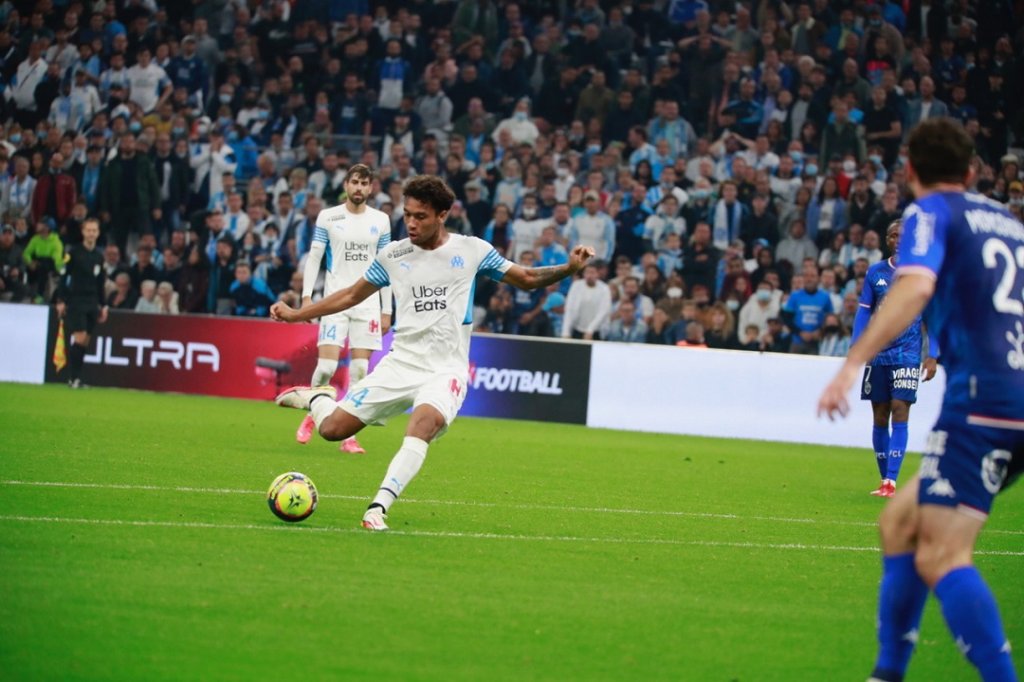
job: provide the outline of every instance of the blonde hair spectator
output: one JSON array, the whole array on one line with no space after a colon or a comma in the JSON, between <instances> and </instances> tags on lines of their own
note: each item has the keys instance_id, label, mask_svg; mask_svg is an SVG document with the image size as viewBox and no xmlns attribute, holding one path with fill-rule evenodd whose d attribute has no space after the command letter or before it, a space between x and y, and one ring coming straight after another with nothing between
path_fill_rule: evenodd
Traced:
<instances>
[{"instance_id":1,"label":"blonde hair spectator","mask_svg":"<svg viewBox=\"0 0 1024 682\"><path fill-rule=\"evenodd\" d=\"M140 286L141 295L135 307L135 312L154 313L160 313L159 303L156 299L156 282L153 280L144 280Z\"/></svg>"},{"instance_id":2,"label":"blonde hair spectator","mask_svg":"<svg viewBox=\"0 0 1024 682\"><path fill-rule=\"evenodd\" d=\"M158 313L167 314L175 315L179 314L178 295L174 290L173 286L170 282L164 281L158 284L156 290L156 301L159 307Z\"/></svg>"}]
</instances>

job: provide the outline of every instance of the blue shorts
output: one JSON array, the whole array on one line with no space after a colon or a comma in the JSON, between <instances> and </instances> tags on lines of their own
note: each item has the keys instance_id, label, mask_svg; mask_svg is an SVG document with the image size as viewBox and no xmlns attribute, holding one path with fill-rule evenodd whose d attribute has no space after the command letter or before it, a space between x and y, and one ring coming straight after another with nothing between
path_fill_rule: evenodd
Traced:
<instances>
[{"instance_id":1,"label":"blue shorts","mask_svg":"<svg viewBox=\"0 0 1024 682\"><path fill-rule=\"evenodd\" d=\"M894 399L904 401L911 404L915 403L920 377L920 365L878 365L868 364L865 369L862 385L861 400L869 400L873 403L886 403Z\"/></svg>"},{"instance_id":2,"label":"blue shorts","mask_svg":"<svg viewBox=\"0 0 1024 682\"><path fill-rule=\"evenodd\" d=\"M1005 420L943 411L929 436L920 467L919 503L954 507L981 518L988 517L995 496L1010 485L1024 470L1024 420Z\"/></svg>"}]
</instances>

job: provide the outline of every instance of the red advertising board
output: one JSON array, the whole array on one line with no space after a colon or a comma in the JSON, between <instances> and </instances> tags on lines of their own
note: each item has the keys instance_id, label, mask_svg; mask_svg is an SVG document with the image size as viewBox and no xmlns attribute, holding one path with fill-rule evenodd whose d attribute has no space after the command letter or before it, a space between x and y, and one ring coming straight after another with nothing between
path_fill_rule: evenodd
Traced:
<instances>
[{"instance_id":1,"label":"red advertising board","mask_svg":"<svg viewBox=\"0 0 1024 682\"><path fill-rule=\"evenodd\" d=\"M317 324L286 325L267 320L185 315L175 316L112 311L107 322L95 329L83 370L83 381L89 385L260 399L272 399L280 385L308 384L317 359ZM67 368L58 375L52 363L47 362L47 381L67 380ZM48 347L52 348L56 333L56 320L52 318ZM344 372L340 371L335 378L344 381ZM284 371L272 369L266 364L275 364Z\"/></svg>"}]
</instances>

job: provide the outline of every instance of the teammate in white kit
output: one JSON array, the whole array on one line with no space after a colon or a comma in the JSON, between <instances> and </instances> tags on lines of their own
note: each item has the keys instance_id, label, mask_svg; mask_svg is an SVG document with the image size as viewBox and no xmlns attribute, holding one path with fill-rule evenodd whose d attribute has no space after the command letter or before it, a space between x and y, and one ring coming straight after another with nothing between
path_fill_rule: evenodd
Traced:
<instances>
[{"instance_id":1,"label":"teammate in white kit","mask_svg":"<svg viewBox=\"0 0 1024 682\"><path fill-rule=\"evenodd\" d=\"M541 288L577 273L595 253L583 245L572 250L568 264L527 269L502 258L490 244L478 238L449 234L443 226L455 195L439 177L426 175L413 178L404 188L404 217L410 238L393 243L380 252L364 275L351 286L297 311L280 302L271 307L271 316L278 321L297 322L349 309L391 284L397 303L397 325L391 353L378 365L374 372L352 387L340 402L333 387L292 388L276 398L277 404L311 411L321 437L338 441L352 436L368 424L382 424L391 417L413 408L402 447L392 460L380 488L363 517L362 527L377 531L386 530L385 513L419 471L431 441L443 434L455 417L466 396L469 366L468 357L472 319L472 290L478 272L525 290Z\"/></svg>"},{"instance_id":2,"label":"teammate in white kit","mask_svg":"<svg viewBox=\"0 0 1024 682\"><path fill-rule=\"evenodd\" d=\"M365 204L371 190L372 172L368 165L356 164L349 169L343 182L346 198L345 203L320 212L317 218L311 247L305 264L302 297L303 309L312 305L312 292L322 261L326 257L325 297L350 286L363 276L376 255L390 243L390 220L386 214ZM367 375L369 360L373 351L382 349L381 338L391 325L392 301L390 287L383 287L380 292L345 311L321 317L318 341L318 361L311 380L312 387L328 385L337 368L341 350L347 337L350 345L349 386L353 386ZM310 440L315 424L312 415L306 415L296 434L297 442L305 444ZM339 448L344 452L365 453L354 436L344 440Z\"/></svg>"}]
</instances>

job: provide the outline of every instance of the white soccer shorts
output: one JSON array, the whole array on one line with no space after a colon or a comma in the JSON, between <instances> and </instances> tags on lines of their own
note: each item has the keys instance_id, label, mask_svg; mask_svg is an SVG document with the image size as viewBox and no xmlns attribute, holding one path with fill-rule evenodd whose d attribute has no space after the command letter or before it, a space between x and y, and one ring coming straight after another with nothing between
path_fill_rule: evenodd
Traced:
<instances>
[{"instance_id":1,"label":"white soccer shorts","mask_svg":"<svg viewBox=\"0 0 1024 682\"><path fill-rule=\"evenodd\" d=\"M369 425L384 425L389 418L424 404L430 405L441 413L445 421L445 425L436 437L441 436L453 422L465 399L468 388L465 373L431 370L394 361L392 356L387 356L362 380L350 388L344 398L338 402L339 407Z\"/></svg>"},{"instance_id":2,"label":"white soccer shorts","mask_svg":"<svg viewBox=\"0 0 1024 682\"><path fill-rule=\"evenodd\" d=\"M343 347L347 337L349 341L349 348L356 349L382 350L380 319L364 319L349 317L346 313L342 312L321 318L317 346L331 345Z\"/></svg>"}]
</instances>

